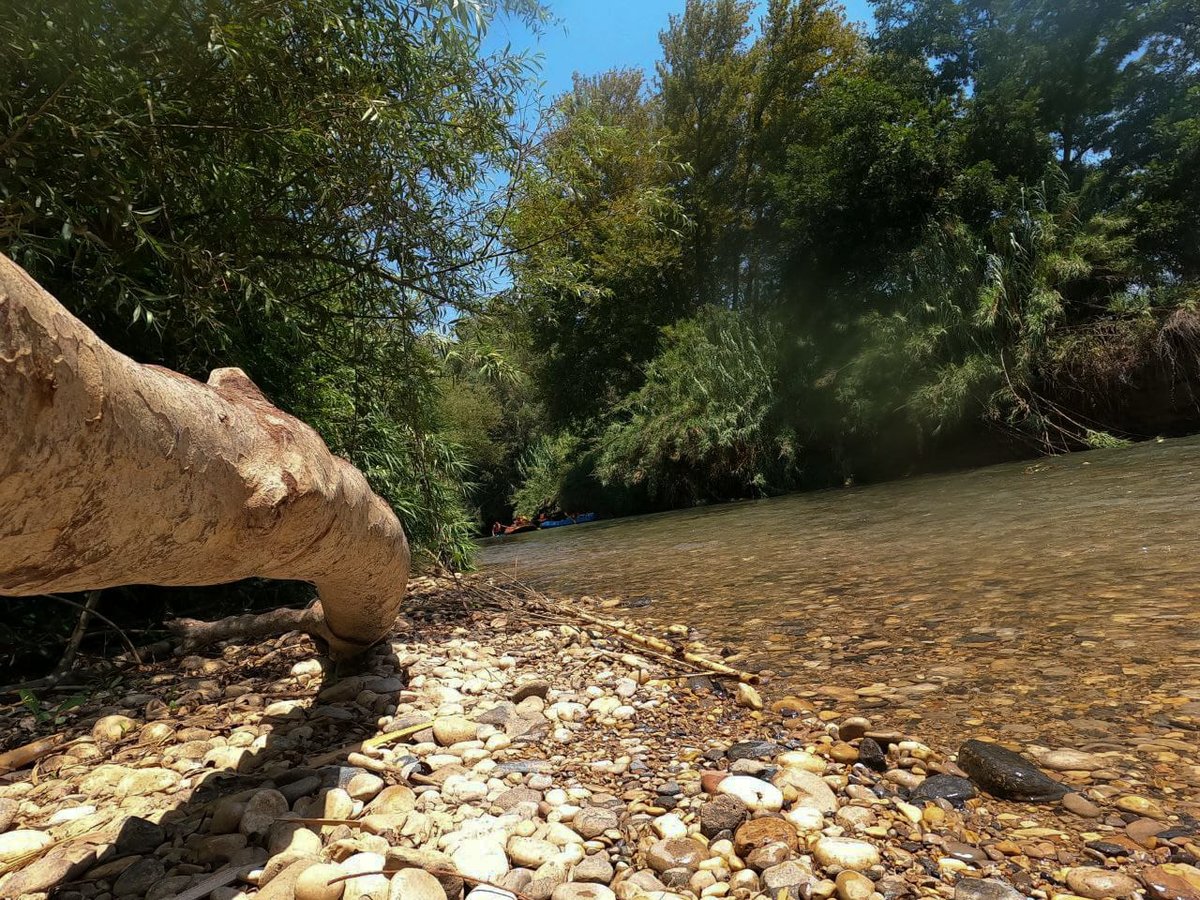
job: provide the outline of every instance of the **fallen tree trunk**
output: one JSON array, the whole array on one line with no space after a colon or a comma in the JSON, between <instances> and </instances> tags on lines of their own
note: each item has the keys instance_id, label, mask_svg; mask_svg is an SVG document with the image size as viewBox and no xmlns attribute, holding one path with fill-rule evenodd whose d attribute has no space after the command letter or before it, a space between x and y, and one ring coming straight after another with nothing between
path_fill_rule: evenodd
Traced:
<instances>
[{"instance_id":1,"label":"fallen tree trunk","mask_svg":"<svg viewBox=\"0 0 1200 900\"><path fill-rule=\"evenodd\" d=\"M304 616L284 618L326 640L333 656L354 656L388 633L398 613L409 573L409 550L401 525L388 505L372 492L359 470L331 453L314 429L274 407L240 369L215 369L206 385L162 367L141 365L110 348L8 258L0 257L0 594L24 596L134 584L209 585L256 577L309 581L317 587L321 603Z\"/></svg>"}]
</instances>

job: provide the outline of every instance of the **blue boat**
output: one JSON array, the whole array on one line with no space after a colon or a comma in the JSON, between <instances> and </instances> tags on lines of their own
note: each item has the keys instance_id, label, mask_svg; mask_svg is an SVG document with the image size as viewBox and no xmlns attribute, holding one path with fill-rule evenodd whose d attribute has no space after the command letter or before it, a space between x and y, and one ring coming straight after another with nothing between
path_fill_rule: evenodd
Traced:
<instances>
[{"instance_id":1,"label":"blue boat","mask_svg":"<svg viewBox=\"0 0 1200 900\"><path fill-rule=\"evenodd\" d=\"M543 529L560 527L594 521L598 518L597 513L587 513L576 516L555 520L542 521L539 527Z\"/></svg>"}]
</instances>

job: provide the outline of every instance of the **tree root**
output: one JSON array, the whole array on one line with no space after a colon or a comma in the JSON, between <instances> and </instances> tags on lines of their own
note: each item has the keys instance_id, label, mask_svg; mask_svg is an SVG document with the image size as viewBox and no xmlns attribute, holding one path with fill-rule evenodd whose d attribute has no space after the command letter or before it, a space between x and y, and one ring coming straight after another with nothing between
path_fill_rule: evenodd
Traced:
<instances>
[{"instance_id":1,"label":"tree root","mask_svg":"<svg viewBox=\"0 0 1200 900\"><path fill-rule=\"evenodd\" d=\"M313 637L324 652L335 661L352 659L365 653L374 644L364 644L343 638L333 633L328 625L319 601L304 609L281 608L262 613L233 616L213 621L179 618L166 623L166 627L179 642L180 651L187 653L225 640L265 638L296 631ZM403 627L406 623L398 618L397 623Z\"/></svg>"}]
</instances>

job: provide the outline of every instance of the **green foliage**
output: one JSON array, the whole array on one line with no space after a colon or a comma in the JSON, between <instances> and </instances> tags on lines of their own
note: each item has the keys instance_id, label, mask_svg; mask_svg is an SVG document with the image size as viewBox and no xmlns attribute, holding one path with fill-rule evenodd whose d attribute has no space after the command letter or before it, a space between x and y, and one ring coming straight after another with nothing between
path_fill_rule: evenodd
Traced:
<instances>
[{"instance_id":1,"label":"green foliage","mask_svg":"<svg viewBox=\"0 0 1200 900\"><path fill-rule=\"evenodd\" d=\"M638 368L653 355L658 328L674 320L682 309L675 282L686 221L670 189L670 180L680 172L665 148L655 105L646 98L640 72L611 71L591 79L577 78L574 90L556 103L549 133L519 182L520 202L507 224L509 244L518 251L511 266L516 287L508 300L518 308L509 318L511 327L523 329L530 341L532 378L538 384L551 429L591 419L636 385Z\"/></svg>"},{"instance_id":2,"label":"green foliage","mask_svg":"<svg viewBox=\"0 0 1200 900\"><path fill-rule=\"evenodd\" d=\"M420 336L440 327L445 307L471 308L482 290L497 204L484 173L509 168L519 154L511 119L530 66L521 56L482 51L482 30L497 3L423 0L230 0L226 2L37 0L5 7L0 24L0 246L110 343L143 361L163 364L201 378L214 366L240 365L277 403L313 423L336 451L347 455L395 506L418 549L460 564L468 554L461 459L439 431L439 364ZM543 12L531 0L513 0L504 6L535 24Z\"/></svg>"},{"instance_id":3,"label":"green foliage","mask_svg":"<svg viewBox=\"0 0 1200 900\"><path fill-rule=\"evenodd\" d=\"M572 508L569 484L579 479L578 462L584 447L583 441L577 436L565 431L552 435L544 435L529 447L521 458L519 466L520 484L512 496L512 504L516 515L534 519L540 514Z\"/></svg>"},{"instance_id":4,"label":"green foliage","mask_svg":"<svg viewBox=\"0 0 1200 900\"><path fill-rule=\"evenodd\" d=\"M525 512L560 503L567 474L591 470L609 486L638 487L650 507L840 481L860 470L876 475L901 473L991 429L1045 451L1114 444L1150 422L1135 407L1146 394L1200 376L1200 334L1193 311L1200 302L1200 179L1200 43L1192 0L1076 0L1033 4L1012 0L874 0L878 27L870 40L848 24L839 8L821 0L770 0L755 30L754 5L733 0L690 0L660 35L663 51L654 94L629 72L582 80L560 104L546 153L518 189L512 290L504 300L510 326L530 336L532 390L550 416L526 462L517 495Z\"/></svg>"},{"instance_id":5,"label":"green foliage","mask_svg":"<svg viewBox=\"0 0 1200 900\"><path fill-rule=\"evenodd\" d=\"M779 491L793 483L798 454L792 436L774 421L776 394L776 337L769 329L758 328L737 313L711 307L664 330L663 348L648 367L644 385L619 405L602 441L598 473L608 483L645 485L652 498L674 504Z\"/></svg>"}]
</instances>

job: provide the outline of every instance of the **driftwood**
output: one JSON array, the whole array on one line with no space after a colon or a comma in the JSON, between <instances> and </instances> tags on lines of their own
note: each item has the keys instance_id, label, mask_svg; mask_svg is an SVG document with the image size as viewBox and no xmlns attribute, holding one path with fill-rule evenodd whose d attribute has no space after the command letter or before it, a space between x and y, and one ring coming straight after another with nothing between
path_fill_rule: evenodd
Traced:
<instances>
[{"instance_id":1,"label":"driftwood","mask_svg":"<svg viewBox=\"0 0 1200 900\"><path fill-rule=\"evenodd\" d=\"M29 596L133 584L209 585L256 577L309 581L317 586L321 605L298 615L286 610L272 622L322 637L335 657L353 656L386 635L398 614L409 574L409 550L399 520L354 466L332 454L314 430L273 406L240 369L217 369L204 384L164 368L139 364L109 347L11 261L0 255L0 557L0 595ZM183 634L243 636L228 621L178 626Z\"/></svg>"}]
</instances>

